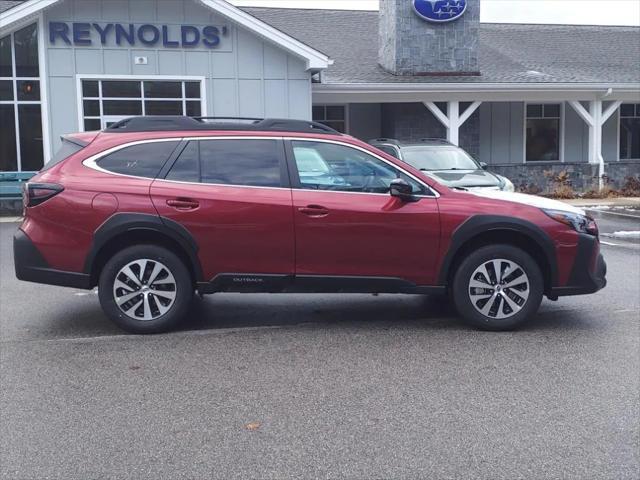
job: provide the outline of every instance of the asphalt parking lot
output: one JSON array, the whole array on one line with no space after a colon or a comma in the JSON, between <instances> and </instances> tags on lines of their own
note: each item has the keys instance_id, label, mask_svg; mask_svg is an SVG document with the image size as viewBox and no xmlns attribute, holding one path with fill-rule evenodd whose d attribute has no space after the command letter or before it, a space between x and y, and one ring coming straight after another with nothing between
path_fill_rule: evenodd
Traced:
<instances>
[{"instance_id":1,"label":"asphalt parking lot","mask_svg":"<svg viewBox=\"0 0 640 480\"><path fill-rule=\"evenodd\" d=\"M197 301L182 331L147 337L122 334L104 318L94 293L18 282L14 277L10 238L17 223L0 223L0 479L24 479L335 478L639 479L640 471L640 243L629 237L605 237L604 254L609 267L609 287L595 295L544 302L535 320L518 332L486 333L467 328L439 301L420 296L368 295L216 295ZM597 211L604 233L640 228L638 219Z\"/></svg>"}]
</instances>

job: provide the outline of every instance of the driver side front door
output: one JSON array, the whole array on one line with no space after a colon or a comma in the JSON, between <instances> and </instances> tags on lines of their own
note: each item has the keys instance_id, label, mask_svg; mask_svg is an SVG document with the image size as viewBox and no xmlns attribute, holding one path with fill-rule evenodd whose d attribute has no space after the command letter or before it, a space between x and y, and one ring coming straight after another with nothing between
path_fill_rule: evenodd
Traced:
<instances>
[{"instance_id":1,"label":"driver side front door","mask_svg":"<svg viewBox=\"0 0 640 480\"><path fill-rule=\"evenodd\" d=\"M292 171L294 218L296 242L296 277L316 276L331 277L379 277L401 279L420 285L434 285L436 281L435 269L439 246L440 224L437 200L420 182L403 172L392 164L357 147L329 141L294 139L288 143L289 164ZM389 185L392 180L400 177L408 181L414 188L414 192L421 197L419 201L408 203L389 195Z\"/></svg>"}]
</instances>

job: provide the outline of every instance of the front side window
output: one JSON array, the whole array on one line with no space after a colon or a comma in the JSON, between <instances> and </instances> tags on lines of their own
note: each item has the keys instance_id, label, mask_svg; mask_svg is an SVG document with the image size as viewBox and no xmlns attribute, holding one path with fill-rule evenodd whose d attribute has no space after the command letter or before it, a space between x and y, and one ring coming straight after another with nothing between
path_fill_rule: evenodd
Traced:
<instances>
[{"instance_id":1,"label":"front side window","mask_svg":"<svg viewBox=\"0 0 640 480\"><path fill-rule=\"evenodd\" d=\"M204 140L189 142L172 167L166 178L167 180L227 185L265 187L280 187L284 185L281 176L281 168L282 148L279 140L239 139Z\"/></svg>"},{"instance_id":2,"label":"front side window","mask_svg":"<svg viewBox=\"0 0 640 480\"><path fill-rule=\"evenodd\" d=\"M154 142L135 145L123 148L103 157L96 162L99 167L114 173L140 177L155 178L164 164L171 155L179 143L178 141L165 141L161 142Z\"/></svg>"},{"instance_id":3,"label":"front side window","mask_svg":"<svg viewBox=\"0 0 640 480\"><path fill-rule=\"evenodd\" d=\"M560 104L528 104L526 107L526 161L560 161L560 119L561 111Z\"/></svg>"},{"instance_id":4,"label":"front side window","mask_svg":"<svg viewBox=\"0 0 640 480\"><path fill-rule=\"evenodd\" d=\"M389 193L390 184L394 179L401 178L411 184L415 194L427 194L426 189L416 181L391 165L358 149L332 143L305 141L292 141L291 143L300 181L301 188L306 189L370 193Z\"/></svg>"},{"instance_id":5,"label":"front side window","mask_svg":"<svg viewBox=\"0 0 640 480\"><path fill-rule=\"evenodd\" d=\"M620 108L620 159L624 160L629 159L640 159L640 103L638 104L623 104Z\"/></svg>"}]
</instances>

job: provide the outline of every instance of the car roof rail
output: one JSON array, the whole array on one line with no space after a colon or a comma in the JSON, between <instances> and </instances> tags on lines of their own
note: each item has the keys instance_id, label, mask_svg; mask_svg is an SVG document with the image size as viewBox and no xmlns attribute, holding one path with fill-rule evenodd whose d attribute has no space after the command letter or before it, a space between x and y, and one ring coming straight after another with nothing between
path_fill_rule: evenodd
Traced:
<instances>
[{"instance_id":1,"label":"car roof rail","mask_svg":"<svg viewBox=\"0 0 640 480\"><path fill-rule=\"evenodd\" d=\"M374 138L376 139L372 139L367 142L371 144L375 142L382 143L387 143L396 145L400 145L401 142L396 139L390 138Z\"/></svg>"},{"instance_id":2,"label":"car roof rail","mask_svg":"<svg viewBox=\"0 0 640 480\"><path fill-rule=\"evenodd\" d=\"M247 131L267 131L328 134L340 135L338 131L321 123L304 120L242 117L199 117L177 116L138 116L127 118L117 122L106 128L104 132L115 133L165 131L210 130Z\"/></svg>"},{"instance_id":3,"label":"car roof rail","mask_svg":"<svg viewBox=\"0 0 640 480\"><path fill-rule=\"evenodd\" d=\"M424 137L426 138L421 138L420 137L419 142L424 143L430 143L446 145L454 145L454 144L447 140L442 138L428 137Z\"/></svg>"}]
</instances>

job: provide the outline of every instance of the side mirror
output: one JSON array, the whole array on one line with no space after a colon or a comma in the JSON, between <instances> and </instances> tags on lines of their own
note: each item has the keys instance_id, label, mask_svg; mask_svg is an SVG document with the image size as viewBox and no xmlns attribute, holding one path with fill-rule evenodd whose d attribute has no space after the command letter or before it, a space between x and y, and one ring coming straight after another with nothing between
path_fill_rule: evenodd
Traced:
<instances>
[{"instance_id":1,"label":"side mirror","mask_svg":"<svg viewBox=\"0 0 640 480\"><path fill-rule=\"evenodd\" d=\"M485 162L480 162L480 166L483 170L487 170L488 166L489 165Z\"/></svg>"},{"instance_id":2,"label":"side mirror","mask_svg":"<svg viewBox=\"0 0 640 480\"><path fill-rule=\"evenodd\" d=\"M408 182L401 178L393 179L390 185L390 194L392 197L396 197L406 202L415 202L419 199L413 195L413 191L412 187Z\"/></svg>"}]
</instances>

